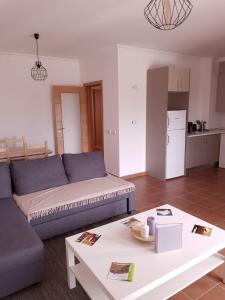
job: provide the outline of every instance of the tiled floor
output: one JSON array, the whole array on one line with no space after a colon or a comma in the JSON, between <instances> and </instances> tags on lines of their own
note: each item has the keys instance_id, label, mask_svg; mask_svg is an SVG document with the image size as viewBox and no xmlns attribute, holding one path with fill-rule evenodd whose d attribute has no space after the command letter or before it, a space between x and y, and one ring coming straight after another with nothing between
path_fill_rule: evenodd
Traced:
<instances>
[{"instance_id":1,"label":"tiled floor","mask_svg":"<svg viewBox=\"0 0 225 300\"><path fill-rule=\"evenodd\" d=\"M206 169L193 169L189 171L186 177L176 179L167 181L161 181L148 176L139 177L131 180L136 186L136 195L137 211L143 211L167 203L172 205L222 228L225 229L225 170L216 168L210 168ZM222 283L222 278L224 271L225 273L224 265L223 265L213 271L171 298L171 300L188 300L192 299L209 300L225 300L225 284ZM225 250L223 250L221 254L225 255Z\"/></svg>"}]
</instances>

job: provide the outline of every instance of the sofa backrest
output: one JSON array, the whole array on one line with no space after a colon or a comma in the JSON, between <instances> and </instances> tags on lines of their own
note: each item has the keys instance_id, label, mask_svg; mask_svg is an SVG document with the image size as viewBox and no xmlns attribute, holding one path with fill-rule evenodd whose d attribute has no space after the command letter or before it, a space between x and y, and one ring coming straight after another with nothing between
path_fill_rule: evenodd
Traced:
<instances>
[{"instance_id":1,"label":"sofa backrest","mask_svg":"<svg viewBox=\"0 0 225 300\"><path fill-rule=\"evenodd\" d=\"M32 193L38 191L43 190L62 185L67 184L68 182L60 155L55 155L49 157L36 159L32 160L13 160L10 165L13 184L14 190L17 195L22 195Z\"/></svg>"},{"instance_id":2,"label":"sofa backrest","mask_svg":"<svg viewBox=\"0 0 225 300\"><path fill-rule=\"evenodd\" d=\"M2 162L1 164L0 162L0 199L3 198L10 198L12 195L12 188L11 183L10 170L7 164Z\"/></svg>"},{"instance_id":3,"label":"sofa backrest","mask_svg":"<svg viewBox=\"0 0 225 300\"><path fill-rule=\"evenodd\" d=\"M63 154L62 157L63 162L66 174L70 183L96 178L102 177L106 176L106 171L104 161L103 153L100 151L95 151L97 152L93 152L74 154Z\"/></svg>"}]
</instances>

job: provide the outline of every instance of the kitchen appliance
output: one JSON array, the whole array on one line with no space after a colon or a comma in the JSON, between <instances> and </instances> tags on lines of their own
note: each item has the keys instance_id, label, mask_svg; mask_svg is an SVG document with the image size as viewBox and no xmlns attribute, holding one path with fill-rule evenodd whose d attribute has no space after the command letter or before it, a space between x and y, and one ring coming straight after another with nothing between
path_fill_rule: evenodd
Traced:
<instances>
[{"instance_id":1,"label":"kitchen appliance","mask_svg":"<svg viewBox=\"0 0 225 300\"><path fill-rule=\"evenodd\" d=\"M196 121L197 125L197 131L198 131L202 132L207 131L206 126L207 122L202 120L203 121L198 120Z\"/></svg>"},{"instance_id":2,"label":"kitchen appliance","mask_svg":"<svg viewBox=\"0 0 225 300\"><path fill-rule=\"evenodd\" d=\"M225 168L225 134L221 134L220 147L219 165L220 168Z\"/></svg>"},{"instance_id":3,"label":"kitchen appliance","mask_svg":"<svg viewBox=\"0 0 225 300\"><path fill-rule=\"evenodd\" d=\"M186 110L180 110L176 111L167 111L167 137L166 160L166 179L182 176L185 174L185 153L186 131Z\"/></svg>"},{"instance_id":4,"label":"kitchen appliance","mask_svg":"<svg viewBox=\"0 0 225 300\"><path fill-rule=\"evenodd\" d=\"M193 122L188 122L188 133L194 132L193 131Z\"/></svg>"},{"instance_id":5,"label":"kitchen appliance","mask_svg":"<svg viewBox=\"0 0 225 300\"><path fill-rule=\"evenodd\" d=\"M202 125L200 120L196 120L197 127L197 131L202 131Z\"/></svg>"},{"instance_id":6,"label":"kitchen appliance","mask_svg":"<svg viewBox=\"0 0 225 300\"><path fill-rule=\"evenodd\" d=\"M193 123L192 128L192 132L196 132L197 130L197 124Z\"/></svg>"}]
</instances>

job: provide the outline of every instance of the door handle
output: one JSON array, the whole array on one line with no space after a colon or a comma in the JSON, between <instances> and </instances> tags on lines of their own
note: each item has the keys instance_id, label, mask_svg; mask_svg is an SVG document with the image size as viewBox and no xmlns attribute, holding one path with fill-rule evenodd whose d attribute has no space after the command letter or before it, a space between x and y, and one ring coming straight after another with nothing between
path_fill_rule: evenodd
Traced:
<instances>
[{"instance_id":1,"label":"door handle","mask_svg":"<svg viewBox=\"0 0 225 300\"><path fill-rule=\"evenodd\" d=\"M171 126L170 125L170 119L171 118L167 117L167 127Z\"/></svg>"},{"instance_id":2,"label":"door handle","mask_svg":"<svg viewBox=\"0 0 225 300\"><path fill-rule=\"evenodd\" d=\"M182 89L182 79L181 81L181 91Z\"/></svg>"}]
</instances>

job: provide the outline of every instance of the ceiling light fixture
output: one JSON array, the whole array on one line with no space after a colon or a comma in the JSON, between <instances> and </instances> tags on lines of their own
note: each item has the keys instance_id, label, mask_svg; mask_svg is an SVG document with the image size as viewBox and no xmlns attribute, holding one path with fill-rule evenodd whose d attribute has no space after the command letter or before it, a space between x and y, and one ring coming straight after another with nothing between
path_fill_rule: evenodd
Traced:
<instances>
[{"instance_id":1,"label":"ceiling light fixture","mask_svg":"<svg viewBox=\"0 0 225 300\"><path fill-rule=\"evenodd\" d=\"M151 0L144 10L144 14L149 23L155 27L156 28L162 30L170 30L174 29L183 23L187 18L191 12L193 7L192 3L188 0Z\"/></svg>"},{"instance_id":2,"label":"ceiling light fixture","mask_svg":"<svg viewBox=\"0 0 225 300\"><path fill-rule=\"evenodd\" d=\"M39 34L35 32L34 37L36 41L37 60L35 63L35 65L31 70L31 77L35 80L40 81L44 81L47 77L47 70L43 67L39 58L38 48L38 44Z\"/></svg>"}]
</instances>

